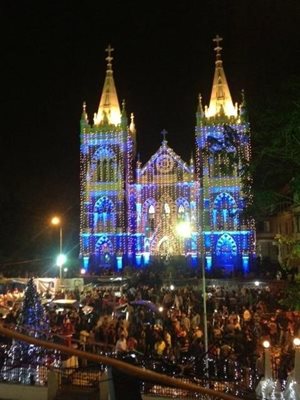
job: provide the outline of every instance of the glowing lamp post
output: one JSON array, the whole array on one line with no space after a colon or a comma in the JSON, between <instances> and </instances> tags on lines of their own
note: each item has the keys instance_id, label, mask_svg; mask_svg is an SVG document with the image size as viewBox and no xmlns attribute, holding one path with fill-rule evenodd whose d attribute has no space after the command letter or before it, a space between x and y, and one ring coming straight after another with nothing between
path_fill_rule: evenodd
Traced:
<instances>
[{"instance_id":1,"label":"glowing lamp post","mask_svg":"<svg viewBox=\"0 0 300 400\"><path fill-rule=\"evenodd\" d=\"M265 379L272 379L272 368L271 363L270 346L270 342L267 340L266 339L263 343L264 351L264 358L265 356L264 363L264 375Z\"/></svg>"},{"instance_id":2,"label":"glowing lamp post","mask_svg":"<svg viewBox=\"0 0 300 400\"><path fill-rule=\"evenodd\" d=\"M255 391L258 398L265 399L276 399L283 398L287 400L288 397L282 397L281 388L277 385L277 381L273 379L271 360L271 354L270 343L267 339L262 343L264 350L264 375L258 384Z\"/></svg>"},{"instance_id":3,"label":"glowing lamp post","mask_svg":"<svg viewBox=\"0 0 300 400\"><path fill-rule=\"evenodd\" d=\"M57 226L59 226L59 254L62 254L62 226L61 219L58 217L56 216L51 219L51 224Z\"/></svg>"},{"instance_id":4,"label":"glowing lamp post","mask_svg":"<svg viewBox=\"0 0 300 400\"><path fill-rule=\"evenodd\" d=\"M201 265L202 265L202 281L203 303L203 311L204 333L204 342L205 356L205 360L206 372L208 372L208 333L207 320L206 297L206 288L205 265L205 260L204 255L203 253ZM189 222L180 222L176 227L177 234L182 238L191 238L191 235L192 231L191 226Z\"/></svg>"},{"instance_id":5,"label":"glowing lamp post","mask_svg":"<svg viewBox=\"0 0 300 400\"><path fill-rule=\"evenodd\" d=\"M283 398L286 400L296 400L300 399L300 338L296 336L293 340L293 342L295 349L294 371L288 377L286 387Z\"/></svg>"},{"instance_id":6,"label":"glowing lamp post","mask_svg":"<svg viewBox=\"0 0 300 400\"><path fill-rule=\"evenodd\" d=\"M62 284L62 268L65 263L67 259L66 255L62 254L59 254L57 257L56 261L56 265L59 267L60 271L60 284Z\"/></svg>"},{"instance_id":7,"label":"glowing lamp post","mask_svg":"<svg viewBox=\"0 0 300 400\"><path fill-rule=\"evenodd\" d=\"M295 347L295 360L294 373L294 377L297 383L300 383L300 338L296 337L295 337L293 341L293 343Z\"/></svg>"}]
</instances>

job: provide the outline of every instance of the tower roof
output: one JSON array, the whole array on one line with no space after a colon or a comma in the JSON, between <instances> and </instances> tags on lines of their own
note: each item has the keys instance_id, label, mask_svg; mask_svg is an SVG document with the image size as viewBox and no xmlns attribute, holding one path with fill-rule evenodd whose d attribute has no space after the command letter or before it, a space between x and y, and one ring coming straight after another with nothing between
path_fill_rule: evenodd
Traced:
<instances>
[{"instance_id":1,"label":"tower roof","mask_svg":"<svg viewBox=\"0 0 300 400\"><path fill-rule=\"evenodd\" d=\"M105 123L117 125L121 123L121 112L120 108L116 89L113 76L112 63L113 58L111 54L114 49L109 45L106 51L108 55L106 58L107 63L107 67L105 79L97 114L96 112L93 122L97 125L103 123Z\"/></svg>"},{"instance_id":2,"label":"tower roof","mask_svg":"<svg viewBox=\"0 0 300 400\"><path fill-rule=\"evenodd\" d=\"M222 47L220 47L220 43L223 39L217 35L213 40L216 44L216 47L213 49L216 51L216 55L215 70L212 89L210 101L209 106L205 111L205 115L207 118L214 117L220 115L224 115L228 117L232 116L237 118L237 109L233 104L229 88L223 67L223 63L221 57L221 53Z\"/></svg>"}]
</instances>

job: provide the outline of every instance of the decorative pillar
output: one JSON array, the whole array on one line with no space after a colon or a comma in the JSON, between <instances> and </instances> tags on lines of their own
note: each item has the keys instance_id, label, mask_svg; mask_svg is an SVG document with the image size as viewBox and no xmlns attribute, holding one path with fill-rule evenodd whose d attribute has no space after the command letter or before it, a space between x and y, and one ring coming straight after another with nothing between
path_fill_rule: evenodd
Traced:
<instances>
[{"instance_id":1,"label":"decorative pillar","mask_svg":"<svg viewBox=\"0 0 300 400\"><path fill-rule=\"evenodd\" d=\"M263 342L264 352L264 377L260 381L255 391L257 396L262 400L283 399L282 394L277 386L276 381L273 380L272 371L271 359L271 355L270 342L266 340Z\"/></svg>"}]
</instances>

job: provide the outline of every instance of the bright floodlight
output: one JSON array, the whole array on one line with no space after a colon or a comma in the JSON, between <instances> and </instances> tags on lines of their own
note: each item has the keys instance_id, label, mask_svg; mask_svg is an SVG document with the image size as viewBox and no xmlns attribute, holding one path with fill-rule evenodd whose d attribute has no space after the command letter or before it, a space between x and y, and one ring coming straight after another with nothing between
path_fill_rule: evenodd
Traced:
<instances>
[{"instance_id":1,"label":"bright floodlight","mask_svg":"<svg viewBox=\"0 0 300 400\"><path fill-rule=\"evenodd\" d=\"M299 347L300 345L300 338L296 337L293 339L294 346L295 345L297 347Z\"/></svg>"},{"instance_id":2,"label":"bright floodlight","mask_svg":"<svg viewBox=\"0 0 300 400\"><path fill-rule=\"evenodd\" d=\"M58 267L62 267L63 263L64 265L67 259L66 255L62 254L59 254L57 257L56 262L56 264Z\"/></svg>"},{"instance_id":3,"label":"bright floodlight","mask_svg":"<svg viewBox=\"0 0 300 400\"><path fill-rule=\"evenodd\" d=\"M263 343L262 342L264 348L267 349L270 347L270 342L268 340L264 340Z\"/></svg>"},{"instance_id":4,"label":"bright floodlight","mask_svg":"<svg viewBox=\"0 0 300 400\"><path fill-rule=\"evenodd\" d=\"M189 238L191 235L191 226L189 222L183 221L179 223L178 223L176 227L177 234L181 237L184 238Z\"/></svg>"},{"instance_id":5,"label":"bright floodlight","mask_svg":"<svg viewBox=\"0 0 300 400\"><path fill-rule=\"evenodd\" d=\"M260 282L258 281L256 281L254 282L255 286L259 286L260 284Z\"/></svg>"}]
</instances>

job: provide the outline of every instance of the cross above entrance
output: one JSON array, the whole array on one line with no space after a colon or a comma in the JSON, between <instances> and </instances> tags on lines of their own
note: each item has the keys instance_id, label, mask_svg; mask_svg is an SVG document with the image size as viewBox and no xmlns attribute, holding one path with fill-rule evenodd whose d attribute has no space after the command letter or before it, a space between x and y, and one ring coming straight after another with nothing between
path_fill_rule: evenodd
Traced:
<instances>
[{"instance_id":1,"label":"cross above entrance","mask_svg":"<svg viewBox=\"0 0 300 400\"><path fill-rule=\"evenodd\" d=\"M161 134L163 137L163 141L166 142L166 136L168 133L164 128L161 133Z\"/></svg>"}]
</instances>

